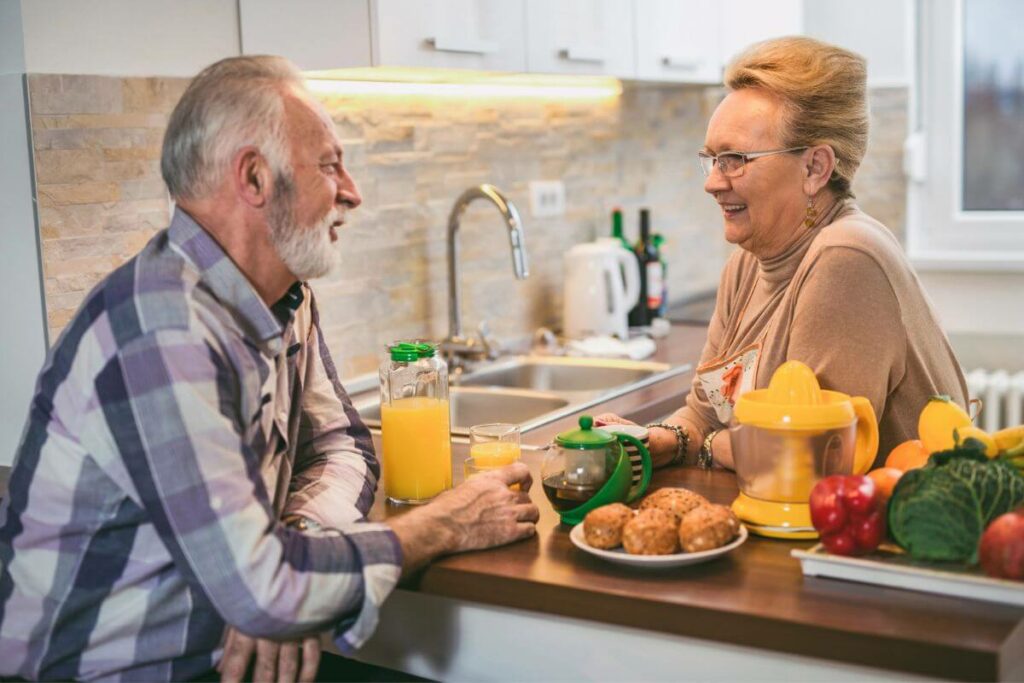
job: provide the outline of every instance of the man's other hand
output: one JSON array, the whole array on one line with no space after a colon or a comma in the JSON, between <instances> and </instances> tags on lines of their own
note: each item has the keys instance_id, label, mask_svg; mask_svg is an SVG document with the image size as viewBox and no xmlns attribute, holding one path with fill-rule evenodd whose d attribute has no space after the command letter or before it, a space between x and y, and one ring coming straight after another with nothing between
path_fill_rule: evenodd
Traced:
<instances>
[{"instance_id":1,"label":"man's other hand","mask_svg":"<svg viewBox=\"0 0 1024 683\"><path fill-rule=\"evenodd\" d=\"M289 683L296 681L311 682L315 680L320 660L320 644L317 636L310 636L297 641L281 642L249 637L229 627L222 658L217 668L224 683L234 683L242 681L246 674L254 653L256 658L252 676L255 683L282 681Z\"/></svg>"}]
</instances>

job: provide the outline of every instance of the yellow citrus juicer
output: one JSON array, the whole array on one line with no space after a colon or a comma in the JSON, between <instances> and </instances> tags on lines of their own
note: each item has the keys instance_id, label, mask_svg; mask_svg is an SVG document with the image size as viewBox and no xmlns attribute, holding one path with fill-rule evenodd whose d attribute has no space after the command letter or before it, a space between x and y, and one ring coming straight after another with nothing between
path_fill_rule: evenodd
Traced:
<instances>
[{"instance_id":1,"label":"yellow citrus juicer","mask_svg":"<svg viewBox=\"0 0 1024 683\"><path fill-rule=\"evenodd\" d=\"M732 452L740 493L731 507L753 534L788 539L814 539L817 535L811 523L808 501L811 489L819 479L834 474L864 474L870 467L878 450L878 426L872 406L866 398L822 389L812 370L800 361L787 361L776 370L767 388L750 391L740 396L735 407L736 426L730 429Z\"/></svg>"}]
</instances>

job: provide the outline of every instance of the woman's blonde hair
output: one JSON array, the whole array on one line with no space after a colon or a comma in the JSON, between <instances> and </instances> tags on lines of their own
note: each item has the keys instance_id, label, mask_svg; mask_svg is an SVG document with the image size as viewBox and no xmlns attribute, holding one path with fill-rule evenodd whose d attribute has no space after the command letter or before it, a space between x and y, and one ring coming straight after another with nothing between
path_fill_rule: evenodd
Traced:
<instances>
[{"instance_id":1,"label":"woman's blonde hair","mask_svg":"<svg viewBox=\"0 0 1024 683\"><path fill-rule=\"evenodd\" d=\"M725 71L725 84L731 89L758 88L774 95L785 103L785 117L782 146L786 147L809 146L827 144L834 150L837 164L827 185L839 198L852 197L851 182L866 152L869 124L866 90L866 61L860 56L847 50L807 37L785 37L755 44L734 58Z\"/></svg>"}]
</instances>

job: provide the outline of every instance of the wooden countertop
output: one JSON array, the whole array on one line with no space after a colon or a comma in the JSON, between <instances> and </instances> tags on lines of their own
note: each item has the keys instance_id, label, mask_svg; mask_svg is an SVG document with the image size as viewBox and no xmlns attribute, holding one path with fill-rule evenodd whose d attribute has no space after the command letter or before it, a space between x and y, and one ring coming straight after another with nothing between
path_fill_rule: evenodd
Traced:
<instances>
[{"instance_id":1,"label":"wooden countertop","mask_svg":"<svg viewBox=\"0 0 1024 683\"><path fill-rule=\"evenodd\" d=\"M1024 679L1024 609L936 595L803 576L798 562L789 556L791 548L807 548L813 543L770 540L753 536L735 552L709 563L667 570L643 571L605 563L575 548L538 485L542 452L524 450L523 459L531 468L535 482L531 496L542 512L536 538L501 548L453 556L435 562L403 587L434 595L565 616L924 675L969 680ZM595 412L611 411L644 422L663 416L680 405L693 375L688 373L591 409ZM725 471L708 472L692 468L671 468L656 472L651 487L682 486L700 492L716 503L729 504L738 492L734 475ZM671 336L660 344L658 360L695 362L704 339L703 328L674 326ZM524 444L540 445L576 422L573 415L523 437ZM402 512L379 497L370 518L380 519ZM453 454L457 481L467 447L456 444Z\"/></svg>"},{"instance_id":2,"label":"wooden countertop","mask_svg":"<svg viewBox=\"0 0 1024 683\"><path fill-rule=\"evenodd\" d=\"M707 564L657 571L641 571L605 563L576 549L536 483L530 494L541 510L537 537L510 546L440 559L403 586L429 594L607 623L925 675L968 680L1024 679L1024 610L982 602L804 576L789 550L812 545L752 537L735 552ZM613 411L642 423L663 416L680 405L693 375L686 373L593 408L591 412ZM733 474L723 471L707 472L690 468L672 468L656 472L651 487L682 486L698 491L717 503L728 504L738 492ZM703 327L674 326L671 335L660 343L656 359L668 362L695 362L704 339ZM523 436L524 444L541 445L576 422L574 415ZM380 494L370 517L380 519L403 511L383 503ZM538 481L542 453L525 449L523 457ZM453 455L457 479L467 446L456 444ZM0 467L0 497L5 491L9 469Z\"/></svg>"}]
</instances>

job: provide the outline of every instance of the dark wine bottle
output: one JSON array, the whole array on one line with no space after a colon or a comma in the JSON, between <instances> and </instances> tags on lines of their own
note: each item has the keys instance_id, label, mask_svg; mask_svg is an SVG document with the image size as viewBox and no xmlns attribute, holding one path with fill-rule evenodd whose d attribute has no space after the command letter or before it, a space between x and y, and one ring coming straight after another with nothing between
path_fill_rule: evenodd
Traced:
<instances>
[{"instance_id":1,"label":"dark wine bottle","mask_svg":"<svg viewBox=\"0 0 1024 683\"><path fill-rule=\"evenodd\" d=\"M644 207L640 212L640 237L634 248L634 253L638 260L640 275L640 297L635 307L630 311L629 320L630 325L636 327L649 325L658 312L661 304L662 288L662 268L658 252L652 242L650 228L650 210Z\"/></svg>"}]
</instances>

